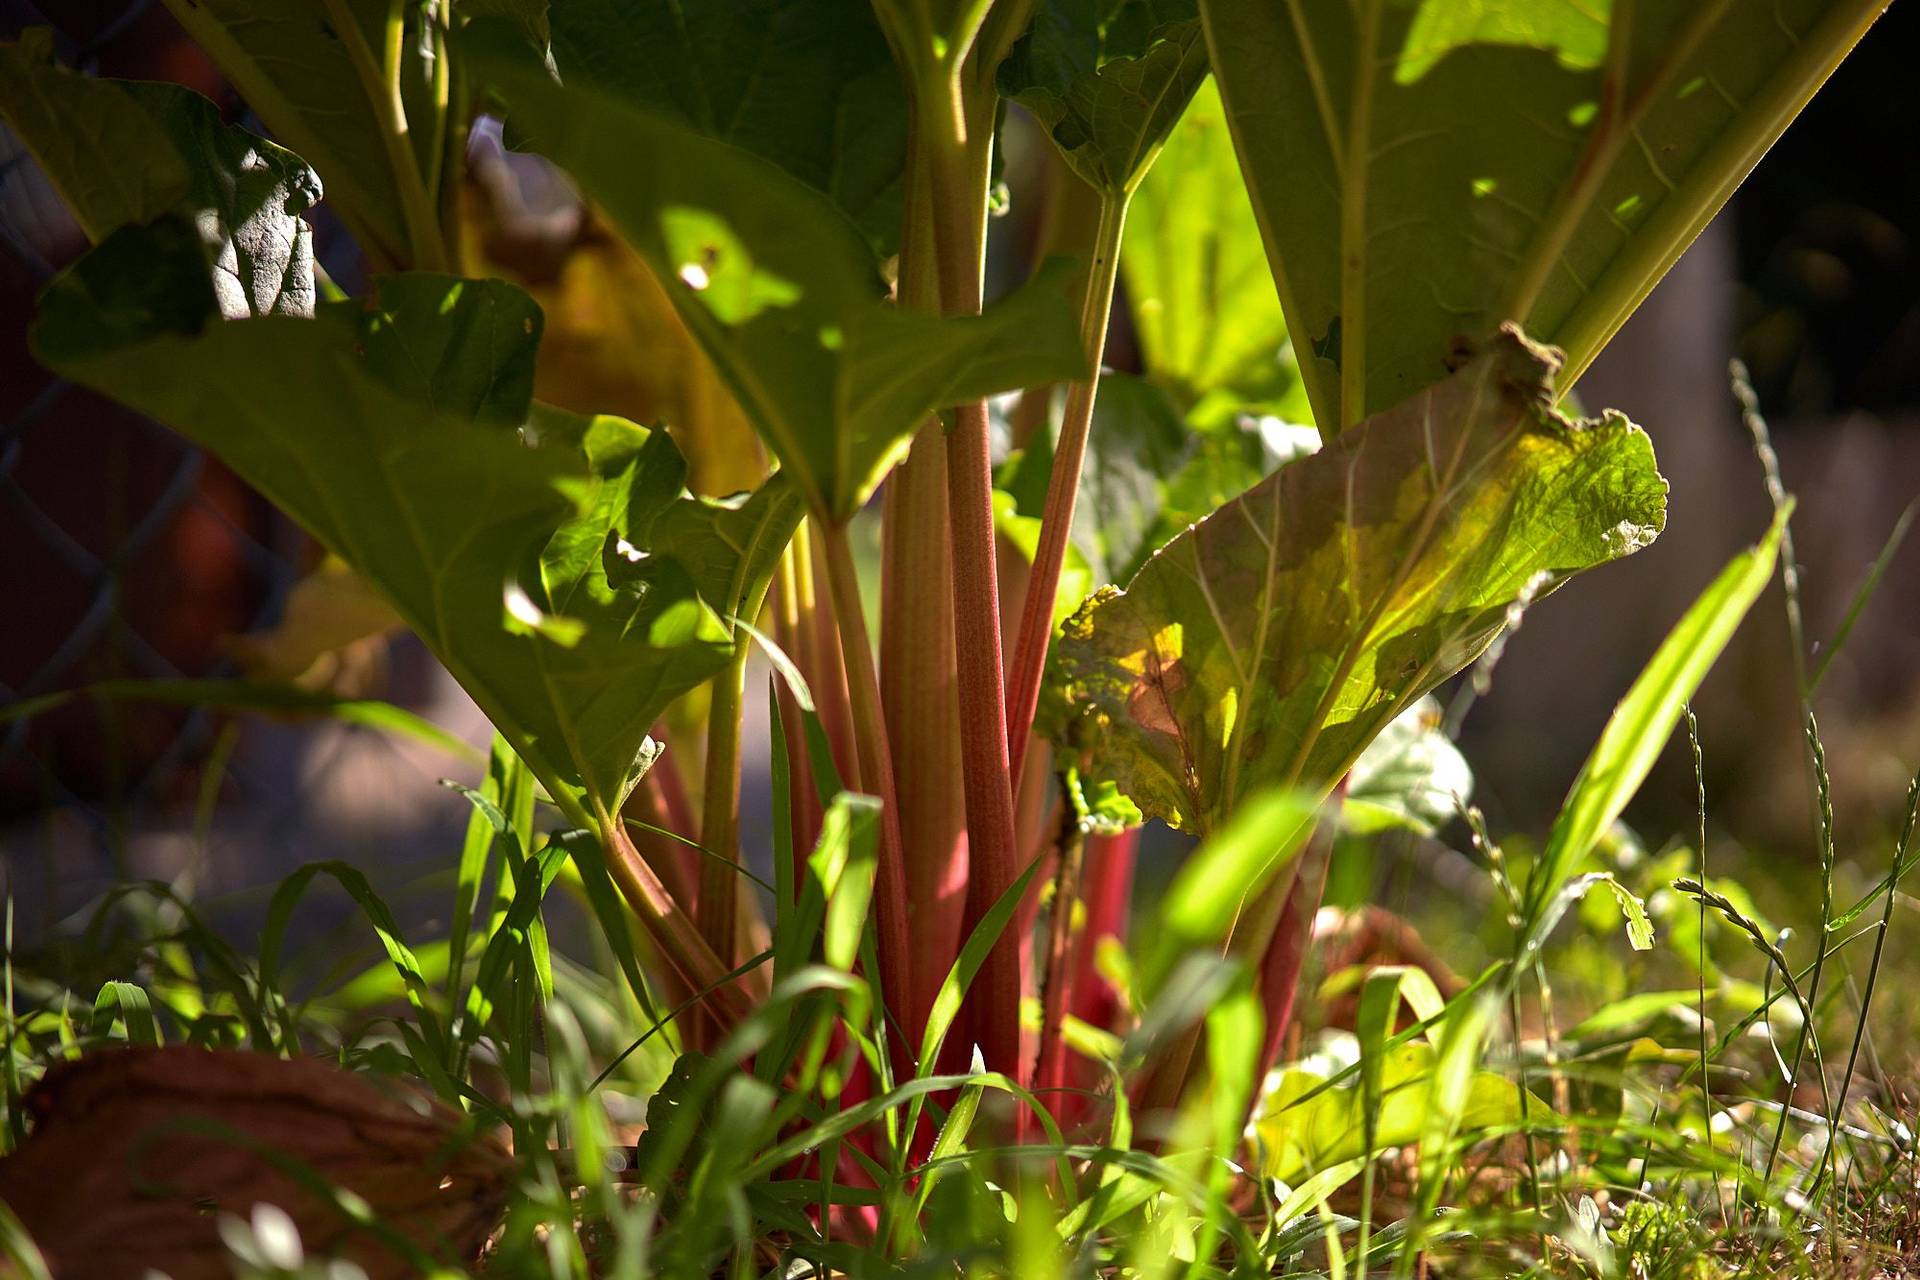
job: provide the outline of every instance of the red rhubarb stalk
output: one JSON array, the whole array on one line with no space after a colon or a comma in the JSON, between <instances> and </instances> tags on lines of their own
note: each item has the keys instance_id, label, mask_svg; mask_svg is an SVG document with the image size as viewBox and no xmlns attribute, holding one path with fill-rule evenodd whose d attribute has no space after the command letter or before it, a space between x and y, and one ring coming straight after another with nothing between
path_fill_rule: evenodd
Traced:
<instances>
[{"instance_id":1,"label":"red rhubarb stalk","mask_svg":"<svg viewBox=\"0 0 1920 1280\"><path fill-rule=\"evenodd\" d=\"M882 801L880 844L875 893L881 987L887 1001L896 1011L903 1009L902 994L911 990L912 961L907 918L907 903L897 798L877 675L856 573L844 526L822 524L819 531L835 618L838 623L855 733L856 786ZM908 1013L903 1018L908 1045L918 1045L922 1021Z\"/></svg>"},{"instance_id":2,"label":"red rhubarb stalk","mask_svg":"<svg viewBox=\"0 0 1920 1280\"><path fill-rule=\"evenodd\" d=\"M1126 194L1104 195L1081 317L1081 335L1090 359L1089 377L1070 385L1060 435L1054 451L1039 540L1029 578L1012 662L1008 705L1009 756L1016 773L1024 759L1036 709L1053 623L1054 606L1072 526L1083 462L1091 424L1114 290L1128 198Z\"/></svg>"}]
</instances>

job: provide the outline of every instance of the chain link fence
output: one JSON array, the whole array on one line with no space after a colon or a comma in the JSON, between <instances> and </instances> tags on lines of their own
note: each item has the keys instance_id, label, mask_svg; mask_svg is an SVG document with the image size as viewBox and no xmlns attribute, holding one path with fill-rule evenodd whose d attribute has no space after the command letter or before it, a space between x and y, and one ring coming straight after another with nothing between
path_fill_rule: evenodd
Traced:
<instances>
[{"instance_id":1,"label":"chain link fence","mask_svg":"<svg viewBox=\"0 0 1920 1280\"><path fill-rule=\"evenodd\" d=\"M314 553L301 531L211 457L160 425L52 376L33 361L28 342L37 293L87 246L78 226L20 142L0 124L0 610L0 873L26 939L42 935L122 878L159 878L186 890L241 895L316 857L351 857L401 883L458 837L462 803L433 782L467 767L430 751L332 721L276 722L200 709L85 696L49 707L50 696L111 681L206 679L240 675L228 638L272 626ZM86 72L183 81L234 107L210 66L154 0L46 5L0 0L0 40L38 23L56 27L61 60ZM377 664L373 693L396 698L482 741L479 717L415 641L399 640ZM358 275L352 243L323 218L316 237L329 269L348 280Z\"/></svg>"}]
</instances>

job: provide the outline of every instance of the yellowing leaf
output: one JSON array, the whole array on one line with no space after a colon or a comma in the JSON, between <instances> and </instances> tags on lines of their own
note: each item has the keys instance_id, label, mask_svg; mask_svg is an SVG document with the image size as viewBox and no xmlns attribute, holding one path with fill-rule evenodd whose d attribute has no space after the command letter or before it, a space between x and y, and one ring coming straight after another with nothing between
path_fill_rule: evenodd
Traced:
<instances>
[{"instance_id":1,"label":"yellowing leaf","mask_svg":"<svg viewBox=\"0 0 1920 1280\"><path fill-rule=\"evenodd\" d=\"M317 568L293 586L279 622L265 631L229 637L225 646L249 676L261 680L298 682L314 687L330 687L347 661L347 653L405 624L388 599L336 556L328 556Z\"/></svg>"},{"instance_id":2,"label":"yellowing leaf","mask_svg":"<svg viewBox=\"0 0 1920 1280\"><path fill-rule=\"evenodd\" d=\"M1230 814L1239 798L1273 785L1324 792L1390 721L1480 652L1502 626L1507 605L1543 577L1548 583L1640 548L1664 524L1665 490L1645 434L1618 415L1576 424L1551 411L1557 355L1507 330L1454 376L1298 459L1180 535L1149 560L1124 591L1098 593L1067 623L1057 649L1066 698L1082 718L1066 730L1148 815L1209 831Z\"/></svg>"}]
</instances>

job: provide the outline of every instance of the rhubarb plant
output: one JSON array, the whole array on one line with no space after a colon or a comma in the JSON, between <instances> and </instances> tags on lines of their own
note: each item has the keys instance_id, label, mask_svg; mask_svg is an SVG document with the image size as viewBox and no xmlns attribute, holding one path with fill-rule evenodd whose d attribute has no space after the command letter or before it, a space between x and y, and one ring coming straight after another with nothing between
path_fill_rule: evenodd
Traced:
<instances>
[{"instance_id":1,"label":"rhubarb plant","mask_svg":"<svg viewBox=\"0 0 1920 1280\"><path fill-rule=\"evenodd\" d=\"M1185 951L1226 958L1219 1018L1260 1022L1269 1060L1289 1017L1339 803L1357 769L1375 819L1424 784L1366 753L1492 643L1520 604L1652 541L1666 517L1653 440L1697 424L1578 418L1565 400L1584 369L1875 16L1867 0L1670 6L1291 0L875 0L874 9L738 0L687 8L648 0L437 0L427 3L166 0L274 140L251 133L184 88L91 78L57 65L44 32L0 49L0 107L95 242L42 296L33 351L50 370L147 413L215 453L388 599L499 730L496 770L536 783L555 843L595 887L602 925L644 940L635 994L688 1009L671 1031L689 1050L728 1047L763 1080L819 1080L826 1039L785 1044L748 1016L774 990L837 1003L853 1072L818 1097L884 1166L925 1147L925 1125L882 1126L860 1099L971 1059L1022 1102L1029 1135L1056 1124L1026 1087L1082 1080L1172 1109L1225 1060L1197 1052L1196 1006L1167 1026ZM692 492L687 459L713 447L696 412L643 423L535 398L553 317L480 260L469 164L483 118L566 179L641 265L679 342L619 352L636 367L691 358L764 449L729 459L759 480L743 493ZM1134 835L1153 820L1207 839L1149 930L1153 956L1124 1000L1096 994L1095 944L1126 933ZM1057 153L1042 187L1003 193L1067 211L1013 287L987 296L1002 141L1014 129ZM742 769L773 760L773 895L755 891L741 833ZM369 283L349 297L314 267L308 215L323 198L352 233ZM754 654L769 657L772 741L746 740ZM1128 311L1140 367L1106 370L1111 317ZM996 397L1026 424L1010 458L993 434ZM1664 733L1686 695L1676 684L1658 702Z\"/></svg>"}]
</instances>

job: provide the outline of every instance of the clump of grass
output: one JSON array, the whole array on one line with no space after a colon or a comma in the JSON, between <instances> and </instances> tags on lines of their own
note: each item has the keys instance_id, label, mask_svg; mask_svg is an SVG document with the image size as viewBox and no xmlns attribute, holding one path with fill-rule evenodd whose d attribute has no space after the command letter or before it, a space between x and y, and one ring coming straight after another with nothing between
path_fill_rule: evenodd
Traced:
<instances>
[{"instance_id":1,"label":"clump of grass","mask_svg":"<svg viewBox=\"0 0 1920 1280\"><path fill-rule=\"evenodd\" d=\"M71 944L17 953L8 912L5 975L7 1145L30 1140L21 1099L54 1063L123 1043L190 1045L310 1056L415 1082L512 1144L514 1195L479 1269L488 1276L1194 1275L1710 1277L1895 1273L1920 1255L1920 1183L1907 1094L1879 1065L1867 1027L1885 968L1897 892L1919 854L1920 776L1911 785L1885 876L1854 904L1837 903L1832 786L1811 702L1818 675L1802 680L1819 885L1811 948L1767 921L1738 882L1709 874L1704 746L1689 699L1713 654L1771 574L1772 558L1757 551L1735 561L1653 659L1595 748L1545 846L1496 839L1478 810L1463 804L1464 826L1503 911L1483 931L1491 961L1449 1000L1420 968L1381 964L1342 978L1358 994L1352 1028L1321 1028L1298 1058L1261 1077L1264 1025L1249 971L1205 929L1231 903L1216 882L1222 870L1264 856L1279 822L1309 831L1314 809L1280 797L1199 853L1149 918L1139 955L1106 957L1126 992L1153 991L1116 1033L1051 1012L1097 1084L1037 1093L948 1049L967 993L999 938L1026 925L1020 907L1037 867L1006 890L962 948L910 1053L872 987L876 808L824 776L820 846L779 849L770 942L726 977L764 980L766 995L738 1022L695 1031L702 993L658 987L596 859L572 857L577 833L553 822L515 753L498 743L478 787L453 879L446 936L410 941L378 886L344 863L305 866L278 888L245 946L208 924L205 905L160 884L125 884L104 897ZM1684 722L1697 791L1693 846L1643 852L1616 820L1677 724ZM362 952L289 950L295 920L319 891L345 895ZM1152 1049L1191 1036L1201 1068L1168 1108L1141 1107L1136 1070ZM0 1245L23 1275L45 1271L26 1226L0 1213ZM599 925L583 948L551 931L562 898ZM1749 403L1778 510L1776 532L1787 546L1790 507ZM240 1269L271 1273L250 1234L235 1231ZM1851 1009L1853 950L1872 943Z\"/></svg>"}]
</instances>

